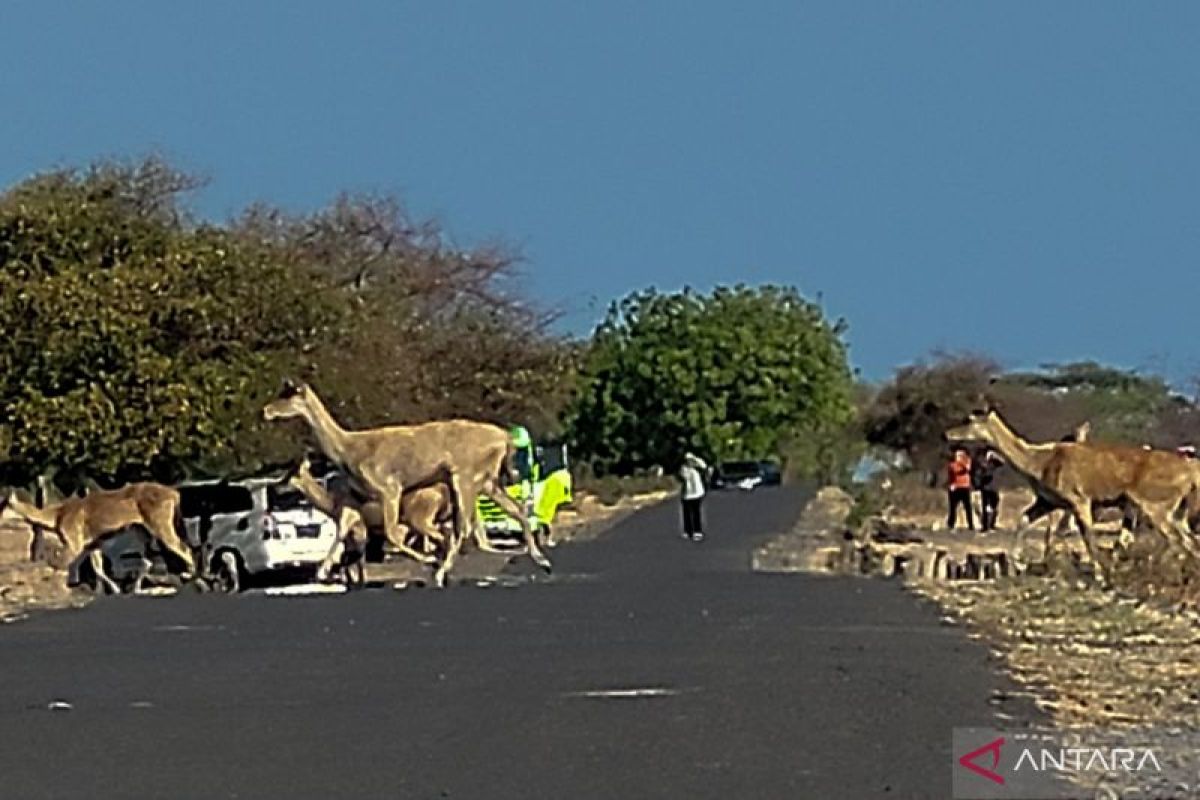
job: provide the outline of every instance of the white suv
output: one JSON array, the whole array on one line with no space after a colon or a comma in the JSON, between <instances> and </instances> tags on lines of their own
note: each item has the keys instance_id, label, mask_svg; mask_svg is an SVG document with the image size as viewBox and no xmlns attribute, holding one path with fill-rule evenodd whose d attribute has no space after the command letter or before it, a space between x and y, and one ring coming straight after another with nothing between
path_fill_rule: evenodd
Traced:
<instances>
[{"instance_id":1,"label":"white suv","mask_svg":"<svg viewBox=\"0 0 1200 800\"><path fill-rule=\"evenodd\" d=\"M325 558L336 538L336 522L313 507L305 497L277 479L253 479L238 482L212 481L180 485L181 508L189 544L201 553L219 588L227 592L238 592L246 576L283 568L315 566ZM103 547L115 580L127 580L145 568L142 536L127 531Z\"/></svg>"}]
</instances>

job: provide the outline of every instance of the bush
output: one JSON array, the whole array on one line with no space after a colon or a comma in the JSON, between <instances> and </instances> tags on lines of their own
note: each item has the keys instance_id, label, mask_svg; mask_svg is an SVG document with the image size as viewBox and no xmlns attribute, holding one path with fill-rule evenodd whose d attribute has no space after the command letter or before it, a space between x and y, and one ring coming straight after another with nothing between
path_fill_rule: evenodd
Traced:
<instances>
[{"instance_id":1,"label":"bush","mask_svg":"<svg viewBox=\"0 0 1200 800\"><path fill-rule=\"evenodd\" d=\"M576 492L585 492L595 497L604 505L614 505L622 499L660 491L677 491L678 483L673 477L642 474L631 476L622 476L608 475L601 477L592 476L578 478L575 484Z\"/></svg>"}]
</instances>

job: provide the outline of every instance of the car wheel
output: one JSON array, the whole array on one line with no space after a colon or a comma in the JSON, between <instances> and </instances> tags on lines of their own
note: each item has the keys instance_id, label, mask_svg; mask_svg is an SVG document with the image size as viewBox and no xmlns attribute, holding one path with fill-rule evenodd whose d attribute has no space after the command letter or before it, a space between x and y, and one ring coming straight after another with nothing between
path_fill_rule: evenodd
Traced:
<instances>
[{"instance_id":1,"label":"car wheel","mask_svg":"<svg viewBox=\"0 0 1200 800\"><path fill-rule=\"evenodd\" d=\"M240 591L242 571L240 559L236 553L230 550L225 550L218 554L213 566L214 578L214 588L222 592L232 594Z\"/></svg>"}]
</instances>

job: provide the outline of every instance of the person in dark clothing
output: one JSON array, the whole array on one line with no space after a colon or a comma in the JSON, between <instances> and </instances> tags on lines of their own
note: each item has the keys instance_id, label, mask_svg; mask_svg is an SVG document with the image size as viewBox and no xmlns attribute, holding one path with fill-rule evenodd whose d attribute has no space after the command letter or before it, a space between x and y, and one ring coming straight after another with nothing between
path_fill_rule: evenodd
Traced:
<instances>
[{"instance_id":1,"label":"person in dark clothing","mask_svg":"<svg viewBox=\"0 0 1200 800\"><path fill-rule=\"evenodd\" d=\"M960 447L956 447L947 469L947 482L949 509L947 527L952 530L956 527L958 507L962 507L965 513L968 528L974 531L974 522L971 501L971 462L967 449Z\"/></svg>"},{"instance_id":2,"label":"person in dark clothing","mask_svg":"<svg viewBox=\"0 0 1200 800\"><path fill-rule=\"evenodd\" d=\"M972 462L971 474L973 488L980 493L981 505L981 531L989 531L995 529L998 513L1000 497L995 481L995 471L1004 464L997 454L989 449L979 454Z\"/></svg>"}]
</instances>

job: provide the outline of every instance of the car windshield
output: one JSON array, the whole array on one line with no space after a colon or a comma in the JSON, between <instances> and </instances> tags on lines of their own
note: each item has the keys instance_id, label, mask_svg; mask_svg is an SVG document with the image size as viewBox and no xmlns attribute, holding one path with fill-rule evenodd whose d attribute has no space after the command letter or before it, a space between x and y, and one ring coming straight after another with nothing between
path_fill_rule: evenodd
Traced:
<instances>
[{"instance_id":1,"label":"car windshield","mask_svg":"<svg viewBox=\"0 0 1200 800\"><path fill-rule=\"evenodd\" d=\"M722 465L721 471L726 474L737 474L750 475L759 473L759 463L747 461L745 462L729 462Z\"/></svg>"},{"instance_id":2,"label":"car windshield","mask_svg":"<svg viewBox=\"0 0 1200 800\"><path fill-rule=\"evenodd\" d=\"M252 494L247 487L223 484L206 484L180 487L182 516L190 518L194 517L247 512L253 510L254 506Z\"/></svg>"},{"instance_id":3,"label":"car windshield","mask_svg":"<svg viewBox=\"0 0 1200 800\"><path fill-rule=\"evenodd\" d=\"M301 492L283 486L270 486L268 490L268 509L274 511L308 510L313 507L311 503Z\"/></svg>"}]
</instances>

